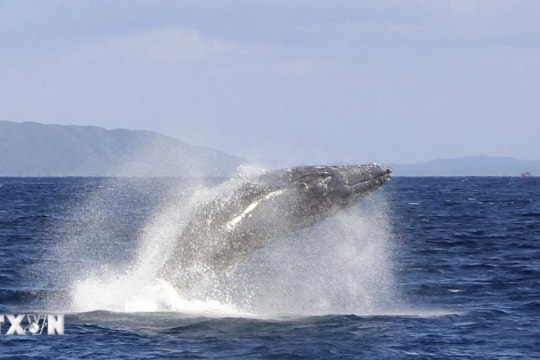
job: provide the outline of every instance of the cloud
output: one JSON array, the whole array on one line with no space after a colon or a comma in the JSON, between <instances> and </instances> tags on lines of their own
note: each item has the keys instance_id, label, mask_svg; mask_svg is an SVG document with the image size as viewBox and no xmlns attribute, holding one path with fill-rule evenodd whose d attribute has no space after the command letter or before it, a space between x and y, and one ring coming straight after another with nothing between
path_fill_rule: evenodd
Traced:
<instances>
[{"instance_id":1,"label":"cloud","mask_svg":"<svg viewBox=\"0 0 540 360\"><path fill-rule=\"evenodd\" d=\"M162 30L145 33L133 36L123 44L121 40L118 45L125 45L127 49L139 54L140 56L157 63L170 64L179 64L199 63L213 58L227 56L234 52L236 46L230 42L209 38L195 31L178 29L171 28L171 29Z\"/></svg>"},{"instance_id":2,"label":"cloud","mask_svg":"<svg viewBox=\"0 0 540 360\"><path fill-rule=\"evenodd\" d=\"M184 65L195 64L226 57L234 53L237 47L234 43L218 39L214 39L195 31L176 28L169 28L156 30L109 38L100 42L80 47L72 53L76 55L91 58L111 59L112 58L128 60L130 62L142 62L164 65Z\"/></svg>"},{"instance_id":3,"label":"cloud","mask_svg":"<svg viewBox=\"0 0 540 360\"><path fill-rule=\"evenodd\" d=\"M260 42L255 42L228 40L210 36L196 30L170 27L168 28L110 37L43 56L41 62L48 72L55 74L56 79L51 79L50 84L60 81L68 83L78 78L80 86L86 83L131 83L136 79L146 79L150 84L168 77L167 81L174 79L181 81L199 81L203 78L215 81L219 78L272 76L281 77L303 77L310 76L320 69L318 60L288 47ZM37 59L28 58L31 63Z\"/></svg>"}]
</instances>

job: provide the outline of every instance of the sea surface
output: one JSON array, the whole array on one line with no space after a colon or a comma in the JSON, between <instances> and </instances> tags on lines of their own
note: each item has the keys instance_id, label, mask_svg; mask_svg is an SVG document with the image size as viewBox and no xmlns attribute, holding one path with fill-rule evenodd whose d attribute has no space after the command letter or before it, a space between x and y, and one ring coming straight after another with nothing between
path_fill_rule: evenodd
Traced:
<instances>
[{"instance_id":1,"label":"sea surface","mask_svg":"<svg viewBox=\"0 0 540 360\"><path fill-rule=\"evenodd\" d=\"M0 332L0 358L69 359L229 358L266 359L540 359L540 178L469 177L421 178L396 177L355 207L254 253L232 272L208 276L187 295L155 276L194 208L235 185L217 180L70 178L0 178L0 314L64 314L64 335L6 335L10 324L5 317Z\"/></svg>"}]
</instances>

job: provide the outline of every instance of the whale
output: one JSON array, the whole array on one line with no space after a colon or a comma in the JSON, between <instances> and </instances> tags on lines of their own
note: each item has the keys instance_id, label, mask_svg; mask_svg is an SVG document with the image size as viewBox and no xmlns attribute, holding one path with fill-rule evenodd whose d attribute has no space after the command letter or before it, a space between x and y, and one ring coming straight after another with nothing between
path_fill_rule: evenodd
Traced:
<instances>
[{"instance_id":1,"label":"whale","mask_svg":"<svg viewBox=\"0 0 540 360\"><path fill-rule=\"evenodd\" d=\"M390 179L391 169L378 164L329 166L302 166L270 171L257 176L243 179L235 189L198 206L188 222L179 231L178 238L163 265L158 272L159 278L166 280L181 288L189 287L203 273L234 270L237 265L255 251L262 248L275 239L282 238L318 222L358 203L361 198L373 192Z\"/></svg>"}]
</instances>

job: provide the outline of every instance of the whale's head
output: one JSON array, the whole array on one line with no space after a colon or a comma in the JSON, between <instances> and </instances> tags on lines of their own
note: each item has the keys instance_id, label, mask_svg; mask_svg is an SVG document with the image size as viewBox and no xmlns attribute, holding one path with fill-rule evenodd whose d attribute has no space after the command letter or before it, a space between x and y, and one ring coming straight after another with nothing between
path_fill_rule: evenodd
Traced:
<instances>
[{"instance_id":1,"label":"whale's head","mask_svg":"<svg viewBox=\"0 0 540 360\"><path fill-rule=\"evenodd\" d=\"M378 188L390 178L391 169L377 164L368 164L366 165L340 166L323 166L301 167L291 169L291 183L296 186L298 192L302 198L314 200L321 203L321 205L339 208L345 208L353 205L363 196L370 193Z\"/></svg>"},{"instance_id":2,"label":"whale's head","mask_svg":"<svg viewBox=\"0 0 540 360\"><path fill-rule=\"evenodd\" d=\"M340 209L351 207L358 202L360 198L376 190L390 178L391 169L377 164L367 164L365 165L331 166L304 166L287 169L283 172L268 173L268 180L274 178L270 183L282 182L286 184L290 194L294 194L289 201L290 212L297 220L301 218L307 219L311 217L311 223L331 214ZM281 181L276 181L275 176L279 177Z\"/></svg>"}]
</instances>

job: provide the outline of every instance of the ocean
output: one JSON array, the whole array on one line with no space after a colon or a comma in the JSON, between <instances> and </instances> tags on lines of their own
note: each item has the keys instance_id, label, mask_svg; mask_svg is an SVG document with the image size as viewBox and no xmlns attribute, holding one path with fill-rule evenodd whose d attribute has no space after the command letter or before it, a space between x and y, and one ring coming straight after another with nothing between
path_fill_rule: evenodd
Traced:
<instances>
[{"instance_id":1,"label":"ocean","mask_svg":"<svg viewBox=\"0 0 540 360\"><path fill-rule=\"evenodd\" d=\"M0 330L0 358L68 359L77 358L102 359L205 358L278 359L531 359L540 358L540 178L471 177L419 178L397 176L355 207L255 252L234 270L205 277L188 296L154 276L196 204L228 189L219 180L75 178L0 178L0 314L5 314ZM26 335L6 335L10 326L7 314L41 314L64 315L64 335L32 335L26 319L20 321Z\"/></svg>"}]
</instances>

